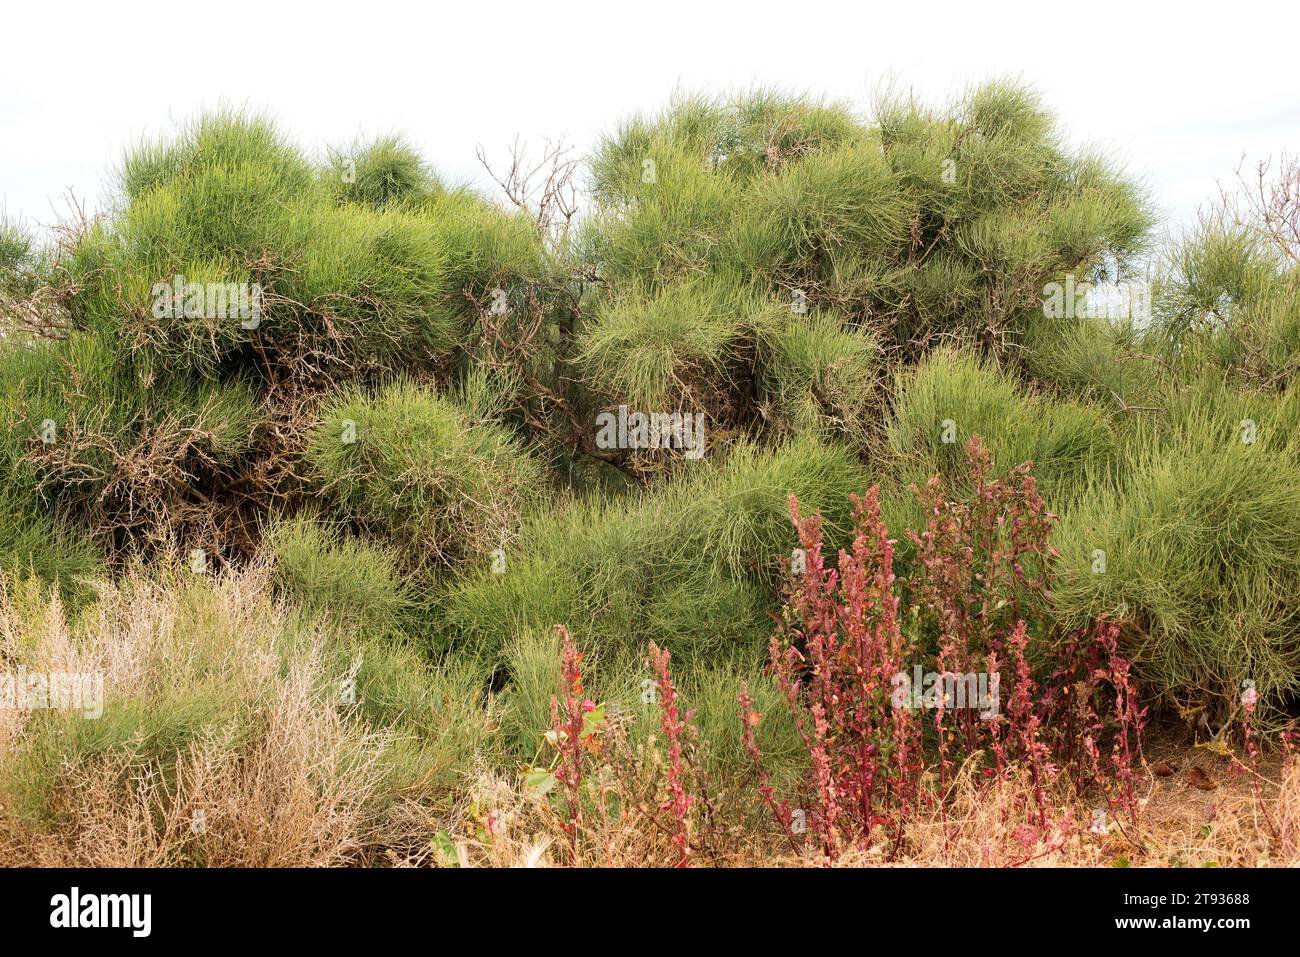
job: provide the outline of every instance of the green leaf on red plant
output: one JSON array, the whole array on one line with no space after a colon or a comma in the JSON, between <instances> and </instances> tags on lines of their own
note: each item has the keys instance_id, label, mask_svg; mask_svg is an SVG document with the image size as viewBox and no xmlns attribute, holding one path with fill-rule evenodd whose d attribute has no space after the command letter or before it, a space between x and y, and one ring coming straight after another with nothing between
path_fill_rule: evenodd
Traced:
<instances>
[{"instance_id":1,"label":"green leaf on red plant","mask_svg":"<svg viewBox=\"0 0 1300 957\"><path fill-rule=\"evenodd\" d=\"M527 789L538 795L544 795L552 790L557 782L553 773L545 769L527 769L524 774L524 784Z\"/></svg>"},{"instance_id":2,"label":"green leaf on red plant","mask_svg":"<svg viewBox=\"0 0 1300 957\"><path fill-rule=\"evenodd\" d=\"M586 737L599 732L604 728L606 719L606 704L601 704L593 710L588 712L584 715L583 736Z\"/></svg>"}]
</instances>

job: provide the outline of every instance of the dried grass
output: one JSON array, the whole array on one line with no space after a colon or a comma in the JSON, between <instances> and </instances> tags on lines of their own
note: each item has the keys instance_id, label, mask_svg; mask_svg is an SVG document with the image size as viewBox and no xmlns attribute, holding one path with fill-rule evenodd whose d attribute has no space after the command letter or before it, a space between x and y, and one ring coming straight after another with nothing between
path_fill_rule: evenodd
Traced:
<instances>
[{"instance_id":1,"label":"dried grass","mask_svg":"<svg viewBox=\"0 0 1300 957\"><path fill-rule=\"evenodd\" d=\"M7 660L28 647L26 666L32 670L104 673L106 716L120 700L163 701L214 680L239 719L206 725L183 750L160 755L151 750L146 726L112 749L82 751L72 747L54 757L53 783L39 822L23 817L0 796L0 864L54 866L326 866L358 863L376 848L429 840L422 819L385 793L388 776L382 763L392 739L388 733L369 730L338 707L337 676L328 675L322 633L306 633L290 646L284 642L284 613L265 601L267 570L255 568L222 578L211 590L162 585L133 576L107 593L85 622L69 623L55 596L37 619L22 615L6 593L0 603L0 649ZM30 711L5 710L0 735L0 770L16 774L34 749L55 747L71 738L43 734ZM194 630L194 601L211 620L209 629Z\"/></svg>"}]
</instances>

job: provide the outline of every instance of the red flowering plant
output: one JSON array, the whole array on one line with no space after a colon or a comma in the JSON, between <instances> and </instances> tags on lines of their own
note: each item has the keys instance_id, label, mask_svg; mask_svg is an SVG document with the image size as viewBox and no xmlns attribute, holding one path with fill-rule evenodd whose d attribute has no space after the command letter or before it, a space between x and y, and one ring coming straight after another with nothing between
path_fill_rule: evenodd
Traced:
<instances>
[{"instance_id":1,"label":"red flowering plant","mask_svg":"<svg viewBox=\"0 0 1300 957\"><path fill-rule=\"evenodd\" d=\"M914 573L903 583L894 574L894 544L880 516L878 486L855 502L855 539L831 569L824 559L820 516L801 516L793 496L789 508L804 554L803 569L791 569L782 626L770 641L770 667L790 709L809 757L809 834L828 861L850 846L866 847L883 838L890 855L900 852L907 822L922 802L945 804L954 759L991 761L983 779L999 787L1012 762L1027 766L1032 779L1040 834L1061 830L1048 817L1043 790L1065 761L1081 790L1104 781L1111 806L1124 806L1136 822L1133 774L1145 712L1139 708L1127 661L1118 652L1118 628L1105 622L1061 636L1050 612L1051 563L1057 554L1048 542L1053 522L1027 463L995 480L989 455L975 436L966 447L970 495L959 499L944 491L937 477L916 492L928 515L924 530L907 533L916 548ZM741 692L746 747L759 770L759 792L794 846L796 813L772 792L752 730L747 688ZM912 597L906 636L900 626L900 586ZM926 784L928 758L937 765L938 791ZM1001 707L1002 668L1007 667L1008 706ZM921 695L912 676L920 672L932 687ZM924 675L920 657L933 661L934 670ZM1108 763L1099 756L1103 745L1112 749Z\"/></svg>"},{"instance_id":2,"label":"red flowering plant","mask_svg":"<svg viewBox=\"0 0 1300 957\"><path fill-rule=\"evenodd\" d=\"M759 717L742 688L741 703L745 746L758 767L761 793L794 846L797 821L805 822L823 857L833 860L846 844L868 846L881 829L895 848L901 840L905 813L919 791L920 726L910 709L893 707L892 681L909 655L898 621L899 599L894 595L893 546L880 517L877 487L855 501L856 534L849 550L841 550L836 568L826 567L820 515L800 516L796 499L790 498L790 511L804 554L803 571L793 576L783 630L770 640L770 665L812 763L811 808L800 815L775 798L762 768L762 757L751 730Z\"/></svg>"},{"instance_id":3,"label":"red flowering plant","mask_svg":"<svg viewBox=\"0 0 1300 957\"><path fill-rule=\"evenodd\" d=\"M936 716L941 778L945 778L947 745L956 741L966 756L982 750L994 755L996 779L1008 760L1029 766L1042 829L1050 827L1042 787L1065 768L1080 793L1100 788L1112 810L1123 810L1132 824L1138 823L1133 769L1141 754L1140 735L1147 713L1140 707L1129 661L1119 653L1119 627L1101 618L1087 628L1062 630L1051 611L1052 562L1059 555L1049 542L1055 516L1048 511L1028 462L1017 466L1002 478L993 478L990 456L976 435L966 445L970 494L968 502L944 494L936 477L918 494L929 515L925 530L908 534L917 548L917 570L909 583L937 640L939 673L959 677L983 669L991 688L1003 683L1002 666L1013 670L1004 677L1011 695L1006 708L958 710L950 727L945 728L942 708ZM1111 750L1107 761L1101 758L1102 747Z\"/></svg>"},{"instance_id":4,"label":"red flowering plant","mask_svg":"<svg viewBox=\"0 0 1300 957\"><path fill-rule=\"evenodd\" d=\"M561 697L551 697L551 725L544 735L545 742L555 751L550 767L525 767L525 783L536 792L546 794L558 783L563 786L567 807L567 818L561 825L569 839L571 848L576 848L582 817L582 789L585 754L599 751L599 736L605 725L605 708L585 697L582 667L583 656L566 627L556 624L556 630L561 639Z\"/></svg>"},{"instance_id":5,"label":"red flowering plant","mask_svg":"<svg viewBox=\"0 0 1300 957\"><path fill-rule=\"evenodd\" d=\"M1039 710L1050 718L1049 739L1053 753L1068 771L1079 793L1099 789L1122 830L1125 817L1132 827L1137 827L1139 806L1134 788L1137 766L1142 759L1141 733L1146 723L1148 712L1140 703L1138 688L1131 674L1131 662L1119 652L1120 628L1116 623L1100 618L1091 629L1072 630L1053 650L1057 668L1046 680Z\"/></svg>"},{"instance_id":6,"label":"red flowering plant","mask_svg":"<svg viewBox=\"0 0 1300 957\"><path fill-rule=\"evenodd\" d=\"M551 725L544 735L544 746L553 751L549 763L524 768L524 783L533 793L544 796L560 787L564 801L551 803L576 861L581 857L584 843L609 844L615 832L633 820L650 825L646 833L666 840L676 867L688 866L694 855L703 852L715 858L720 851L714 820L717 816L696 752L694 712L683 708L670 669L671 654L651 642L647 661L652 671L653 694L645 700L656 703L664 745L661 753L653 734L644 745L629 739L630 727L635 723L626 709L612 710L585 697L581 652L565 627L555 626L562 640L560 693L551 699Z\"/></svg>"},{"instance_id":7,"label":"red flowering plant","mask_svg":"<svg viewBox=\"0 0 1300 957\"><path fill-rule=\"evenodd\" d=\"M679 854L677 867L687 866L691 850L689 841L690 811L694 799L685 787L686 771L684 765L686 729L695 713L689 710L682 714L679 709L676 690L669 670L670 654L651 641L649 648L649 661L655 673L660 707L660 723L667 745L667 797L659 809L671 811L673 821L672 842Z\"/></svg>"}]
</instances>

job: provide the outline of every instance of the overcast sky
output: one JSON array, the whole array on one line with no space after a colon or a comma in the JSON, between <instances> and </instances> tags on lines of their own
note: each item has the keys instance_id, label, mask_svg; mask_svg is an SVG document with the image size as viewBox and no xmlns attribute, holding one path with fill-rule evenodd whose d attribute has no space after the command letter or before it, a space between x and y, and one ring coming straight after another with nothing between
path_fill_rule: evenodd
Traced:
<instances>
[{"instance_id":1,"label":"overcast sky","mask_svg":"<svg viewBox=\"0 0 1300 957\"><path fill-rule=\"evenodd\" d=\"M1145 3L981 3L790 0L643 0L421 3L351 0L293 5L274 2L47 3L6 3L0 17L0 209L41 224L52 220L51 203L70 187L95 204L123 147L145 133L160 133L204 108L229 103L267 109L309 149L350 140L357 134L402 130L452 180L476 177L475 145L501 157L517 134L530 141L563 135L583 149L626 113L660 106L675 87L716 90L762 82L852 100L864 109L885 79L941 103L970 83L998 75L1015 74L1037 86L1061 117L1070 139L1107 146L1148 184L1169 221L1187 221L1241 160L1300 149L1300 3Z\"/></svg>"}]
</instances>

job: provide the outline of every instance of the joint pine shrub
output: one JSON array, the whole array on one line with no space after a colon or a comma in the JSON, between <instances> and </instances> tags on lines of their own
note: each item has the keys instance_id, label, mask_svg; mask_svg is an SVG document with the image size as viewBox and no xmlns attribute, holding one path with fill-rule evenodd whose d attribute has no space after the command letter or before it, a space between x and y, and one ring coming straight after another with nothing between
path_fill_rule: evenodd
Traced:
<instances>
[{"instance_id":1,"label":"joint pine shrub","mask_svg":"<svg viewBox=\"0 0 1300 957\"><path fill-rule=\"evenodd\" d=\"M876 338L865 330L844 328L834 316L820 311L808 316L788 315L768 324L760 331L758 373L764 404L764 418L777 434L809 432L864 438L869 431L871 411L883 373L883 357Z\"/></svg>"},{"instance_id":2,"label":"joint pine shrub","mask_svg":"<svg viewBox=\"0 0 1300 957\"><path fill-rule=\"evenodd\" d=\"M937 351L912 369L900 372L894 395L894 413L888 430L894 451L904 457L905 466L923 477L936 473L957 481L965 471L963 448L972 435L978 435L991 454L995 471L1002 472L1028 460L1056 505L1078 492L1096 468L1104 465L1115 453L1116 441L1105 413L1088 404L1027 392L1012 375L969 353L945 349Z\"/></svg>"},{"instance_id":3,"label":"joint pine shrub","mask_svg":"<svg viewBox=\"0 0 1300 957\"><path fill-rule=\"evenodd\" d=\"M0 567L0 573L14 580L33 577L44 585L56 587L64 603L75 609L94 595L94 583L108 576L101 551L75 529L59 523L51 516L48 509L34 496L24 496L11 487L0 488Z\"/></svg>"},{"instance_id":4,"label":"joint pine shrub","mask_svg":"<svg viewBox=\"0 0 1300 957\"><path fill-rule=\"evenodd\" d=\"M1158 398L1162 414L1154 420L1146 419L1146 428L1134 434L1129 444L1144 443L1149 446L1175 446L1189 438L1208 437L1227 446L1244 445L1284 454L1292 463L1300 462L1300 392L1293 387L1277 390L1244 387L1233 371L1210 367L1195 374L1189 371L1176 380L1165 382Z\"/></svg>"},{"instance_id":5,"label":"joint pine shrub","mask_svg":"<svg viewBox=\"0 0 1300 957\"><path fill-rule=\"evenodd\" d=\"M765 666L745 668L739 665L723 666L685 671L681 677L683 695L693 709L701 741L705 743L703 754L710 776L740 790L747 799L753 784L753 767L743 741L745 728L750 731L764 756L764 770L771 785L784 791L794 789L808 771L808 758L792 716L782 708L782 692ZM737 688L746 687L753 711L761 716L756 725L751 714L746 714L737 722ZM751 805L754 815L763 814L763 809Z\"/></svg>"},{"instance_id":6,"label":"joint pine shrub","mask_svg":"<svg viewBox=\"0 0 1300 957\"><path fill-rule=\"evenodd\" d=\"M341 626L367 635L401 635L413 609L414 598L404 580L399 557L390 548L361 541L306 514L292 519L276 519L262 539L273 564L273 583L281 595L310 615L320 615Z\"/></svg>"},{"instance_id":7,"label":"joint pine shrub","mask_svg":"<svg viewBox=\"0 0 1300 957\"><path fill-rule=\"evenodd\" d=\"M602 209L596 213L583 243L589 258L601 264L612 280L642 278L653 281L685 278L709 271L724 240L726 226L739 204L739 189L731 182L707 172L698 159L668 148L645 160L653 163L653 183L647 183L628 205L613 211Z\"/></svg>"},{"instance_id":8,"label":"joint pine shrub","mask_svg":"<svg viewBox=\"0 0 1300 957\"><path fill-rule=\"evenodd\" d=\"M248 452L261 414L251 390L242 381L187 383L172 379L151 388L141 381L131 360L102 334L74 333L69 338L5 351L0 358L0 378L7 388L0 405L5 424L3 445L9 478L59 514L76 519L88 532L121 547L125 533L168 537L174 528L189 523L205 492L215 490Z\"/></svg>"},{"instance_id":9,"label":"joint pine shrub","mask_svg":"<svg viewBox=\"0 0 1300 957\"><path fill-rule=\"evenodd\" d=\"M507 750L523 761L529 761L537 750L550 721L550 701L561 683L560 640L553 627L535 630L525 630L516 634L502 647L501 654L509 679L500 696L499 722Z\"/></svg>"},{"instance_id":10,"label":"joint pine shrub","mask_svg":"<svg viewBox=\"0 0 1300 957\"><path fill-rule=\"evenodd\" d=\"M567 622L594 654L613 661L639 652L652 639L691 667L699 663L752 662L768 631L771 593L782 559L788 559L796 543L785 518L784 500L792 490L826 507L829 527L842 532L848 520L843 507L848 491L861 485L863 468L840 446L802 439L768 451L742 446L722 466L700 461L662 487L636 495L575 502L557 513L534 515L496 573L485 562L477 572L453 584L441 601L445 642L452 651L494 662L513 636L543 633L557 622Z\"/></svg>"},{"instance_id":11,"label":"joint pine shrub","mask_svg":"<svg viewBox=\"0 0 1300 957\"><path fill-rule=\"evenodd\" d=\"M678 92L661 114L634 116L605 141L591 162L593 174L601 200L630 198L643 176L643 160L651 147L673 145L695 158L707 161L729 177L743 183L805 156L859 141L864 133L848 105L789 95L776 90L758 88L733 97L714 97Z\"/></svg>"},{"instance_id":12,"label":"joint pine shrub","mask_svg":"<svg viewBox=\"0 0 1300 957\"><path fill-rule=\"evenodd\" d=\"M741 742L741 730L736 720L736 689L746 681L755 707L765 715L765 720L753 729L767 759L766 767L773 780L783 787L795 787L806 770L806 757L793 722L778 709L780 690L759 665L736 663L677 668L682 694L693 710L702 745L699 755L710 778L727 784L737 794L752 786L752 767ZM550 699L562 682L560 641L553 629L518 635L503 651L509 681L499 696L498 720L511 753L525 762L533 759L550 721ZM648 690L653 681L642 652L619 660L588 652L584 678L589 698L606 704L606 713L626 721L628 737L637 742L658 729L657 702Z\"/></svg>"},{"instance_id":13,"label":"joint pine shrub","mask_svg":"<svg viewBox=\"0 0 1300 957\"><path fill-rule=\"evenodd\" d=\"M30 261L33 250L33 240L30 233L18 222L4 216L0 221L0 276L7 287L12 285Z\"/></svg>"},{"instance_id":14,"label":"joint pine shrub","mask_svg":"<svg viewBox=\"0 0 1300 957\"><path fill-rule=\"evenodd\" d=\"M57 338L66 335L70 323L66 302L71 291L63 262L69 251L41 241L37 232L21 220L11 219L0 212L0 343L28 343L31 338Z\"/></svg>"},{"instance_id":15,"label":"joint pine shrub","mask_svg":"<svg viewBox=\"0 0 1300 957\"><path fill-rule=\"evenodd\" d=\"M784 501L789 494L810 495L824 513L828 535L838 541L852 527L846 496L836 499L839 492L861 486L868 471L845 446L804 436L766 449L753 443L737 447L726 461L675 487L674 493L681 520L673 524L695 554L707 556L717 571L732 577L748 575L770 586L775 585L780 571L796 543L788 524Z\"/></svg>"},{"instance_id":16,"label":"joint pine shrub","mask_svg":"<svg viewBox=\"0 0 1300 957\"><path fill-rule=\"evenodd\" d=\"M544 633L555 621L570 620L589 637L593 653L616 661L625 658L645 636L663 637L683 654L697 660L714 660L756 648L765 628L765 594L751 582L718 575L706 550L690 552L674 531L686 526L673 520L682 512L653 499L643 503L615 501L575 503L552 517L537 516L525 526L518 546L505 553L503 572L494 572L485 560L474 573L450 586L440 618L447 651L497 665L502 648L515 636Z\"/></svg>"},{"instance_id":17,"label":"joint pine shrub","mask_svg":"<svg viewBox=\"0 0 1300 957\"><path fill-rule=\"evenodd\" d=\"M512 652L519 677L503 691L507 721L524 720L522 787L531 807L517 809L562 836L559 852L577 866L596 854L605 859L609 847L631 837L641 862L685 867L697 863L726 864L736 852L735 840L761 833L761 810L750 798L750 789L763 782L796 782L804 770L796 728L776 711L763 727L753 711L744 724L746 740L762 739L781 757L775 774L756 779L752 766L731 760L745 751L725 746L740 740L734 697L736 673L721 671L683 673L669 654L652 642L641 650L636 667L612 670L608 661L592 655L564 626L555 626L549 637L533 636ZM775 702L780 694L771 681L750 671L756 682L756 702ZM484 824L489 834L498 831L501 815L492 811ZM510 814L510 829L520 826L517 811Z\"/></svg>"},{"instance_id":18,"label":"joint pine shrub","mask_svg":"<svg viewBox=\"0 0 1300 957\"><path fill-rule=\"evenodd\" d=\"M341 201L363 204L380 210L390 204L417 201L442 188L418 152L399 135L386 135L369 142L357 141L348 148L331 150L328 158L329 180Z\"/></svg>"},{"instance_id":19,"label":"joint pine shrub","mask_svg":"<svg viewBox=\"0 0 1300 957\"><path fill-rule=\"evenodd\" d=\"M284 336L284 347L295 348L300 335L326 358L363 363L373 368L388 369L424 361L449 350L459 339L458 330L437 310L447 292L448 253L437 225L398 207L375 210L363 205L349 204L340 207L312 206L300 210L286 222L285 252L291 265L271 286L267 336ZM285 312L287 328L278 333L279 313Z\"/></svg>"},{"instance_id":20,"label":"joint pine shrub","mask_svg":"<svg viewBox=\"0 0 1300 957\"><path fill-rule=\"evenodd\" d=\"M543 490L542 466L506 427L494 421L477 421L449 399L408 380L400 380L371 392L352 387L326 401L304 453L317 488L368 529L391 536L409 563L417 567L446 565L457 560L481 557L510 543L526 506Z\"/></svg>"},{"instance_id":21,"label":"joint pine shrub","mask_svg":"<svg viewBox=\"0 0 1300 957\"><path fill-rule=\"evenodd\" d=\"M1210 364L1230 376L1244 388L1256 390L1280 390L1292 382L1300 360L1300 277L1289 254L1282 251L1258 224L1230 217L1222 209L1203 215L1200 222L1165 250L1163 265L1168 275L1155 302L1159 330L1162 335L1160 354L1166 361L1195 374Z\"/></svg>"},{"instance_id":22,"label":"joint pine shrub","mask_svg":"<svg viewBox=\"0 0 1300 957\"><path fill-rule=\"evenodd\" d=\"M832 308L848 325L867 324L886 346L915 356L933 342L954 338L999 353L1012 353L1041 311L1042 285L1059 274L1123 265L1143 249L1151 218L1145 197L1103 157L1065 150L1055 120L1031 91L1003 81L978 88L945 112L895 97L883 97L870 122L841 106L757 91L723 98L679 97L659 116L634 119L601 143L592 161L592 188L599 207L585 234L583 258L610 284L657 283L708 272L745 275L758 290L787 300L798 290L811 305Z\"/></svg>"},{"instance_id":23,"label":"joint pine shrub","mask_svg":"<svg viewBox=\"0 0 1300 957\"><path fill-rule=\"evenodd\" d=\"M612 404L626 404L638 410L714 409L729 402L733 370L751 332L746 321L762 304L748 300L744 290L722 278L670 283L655 294L633 283L602 305L578 338L576 364L596 389L608 396Z\"/></svg>"},{"instance_id":24,"label":"joint pine shrub","mask_svg":"<svg viewBox=\"0 0 1300 957\"><path fill-rule=\"evenodd\" d=\"M725 862L735 820L746 837L781 838L755 818L770 810L796 855L909 857L919 821L949 842L956 796L1018 815L1016 865L1058 850L1071 825L1045 802L1049 789L1133 812L1134 735L1146 721L1132 679L1223 746L1231 729L1283 727L1300 691L1300 420L1300 271L1276 228L1226 207L1169 244L1153 268L1152 321L1052 317L1045 283L1123 278L1146 249L1151 209L1110 158L1072 147L1036 93L999 80L938 109L887 93L868 117L843 104L760 89L716 97L677 95L662 113L630 119L599 144L588 164L593 202L569 231L508 184L515 209L444 181L401 135L359 140L311 158L264 116L221 110L127 151L103 216L60 229L47 249L16 224L0 222L0 658L30 666L76 665L110 672L103 721L73 721L52 709L16 717L0 766L0 852L48 862L355 863L428 858L432 814L460 825L478 813L464 782L563 754L579 767L526 770L563 787L526 805L571 838L558 849L581 861L598 826L589 773L605 774L663 832L644 839L646 860ZM920 657L949 672L1001 671L1006 707L992 720L889 701L889 677ZM707 415L705 459L598 446L595 415L620 404L644 413ZM231 290L258 288L260 313L250 322L229 307ZM188 831L192 802L215 809L209 838ZM183 572L173 557L199 545L214 564ZM793 831L794 807L809 808L810 840Z\"/></svg>"},{"instance_id":25,"label":"joint pine shrub","mask_svg":"<svg viewBox=\"0 0 1300 957\"><path fill-rule=\"evenodd\" d=\"M1052 387L1064 395L1091 402L1113 411L1143 413L1156 411L1163 384L1159 366L1149 358L1159 348L1150 329L1137 328L1132 322L1098 318L1036 324L1026 339L1025 371L1035 380Z\"/></svg>"},{"instance_id":26,"label":"joint pine shrub","mask_svg":"<svg viewBox=\"0 0 1300 957\"><path fill-rule=\"evenodd\" d=\"M762 279L793 287L808 281L814 285L826 275L815 267L818 260L830 263L847 254L857 258L891 260L906 246L911 206L878 142L869 141L833 151L818 152L787 166L755 188L729 238L727 254Z\"/></svg>"},{"instance_id":27,"label":"joint pine shrub","mask_svg":"<svg viewBox=\"0 0 1300 957\"><path fill-rule=\"evenodd\" d=\"M157 375L189 372L212 378L250 371L274 380L287 375L297 380L363 378L369 374L445 364L466 336L467 297L505 283L504 274L535 278L541 253L541 240L524 224L466 190L445 191L421 158L397 136L332 151L316 166L264 117L224 110L205 115L170 138L143 142L127 153L118 174L118 196L104 221L92 225L68 256L73 312L80 326L107 331L122 340ZM178 276L192 283L260 288L261 314L255 320L191 308L159 309L159 287Z\"/></svg>"},{"instance_id":28,"label":"joint pine shrub","mask_svg":"<svg viewBox=\"0 0 1300 957\"><path fill-rule=\"evenodd\" d=\"M1138 674L1150 689L1181 709L1203 709L1211 734L1240 719L1240 701L1248 680L1258 692L1260 720L1273 724L1300 687L1300 550L1300 471L1292 454L1269 447L1265 440L1243 443L1239 423L1215 416L1184 420L1185 431L1160 443L1135 443L1125 454L1122 481L1100 483L1064 514L1054 541L1061 554L1062 573L1055 589L1055 605L1066 622L1104 613L1123 625Z\"/></svg>"},{"instance_id":29,"label":"joint pine shrub","mask_svg":"<svg viewBox=\"0 0 1300 957\"><path fill-rule=\"evenodd\" d=\"M288 141L267 116L222 109L202 116L179 129L175 137L141 141L123 157L117 176L123 199L129 203L144 197L156 188L210 174L219 177L240 169L264 177L269 189L264 198L286 198L310 189L312 179L311 167L299 150ZM247 195L242 199L250 208L256 204L257 196Z\"/></svg>"},{"instance_id":30,"label":"joint pine shrub","mask_svg":"<svg viewBox=\"0 0 1300 957\"><path fill-rule=\"evenodd\" d=\"M500 731L496 717L496 706L488 694L488 675L473 662L447 659L431 660L425 647L389 636L358 638L346 631L335 631L335 640L326 653L327 692L335 696L341 691L355 694L355 715L362 724L385 735L388 742L376 771L379 810L386 811L416 802L430 812L449 813L460 798L465 777L478 765L495 760L499 747ZM343 684L350 675L356 686Z\"/></svg>"},{"instance_id":31,"label":"joint pine shrub","mask_svg":"<svg viewBox=\"0 0 1300 957\"><path fill-rule=\"evenodd\" d=\"M438 311L456 321L458 329L476 330L478 312L492 305L491 293L499 287L507 295L512 314L525 305L527 294L533 287L553 279L554 265L548 263L536 226L522 212L508 212L486 201L465 187L431 192L411 206L415 211L437 225L439 238L446 251L444 295Z\"/></svg>"}]
</instances>

